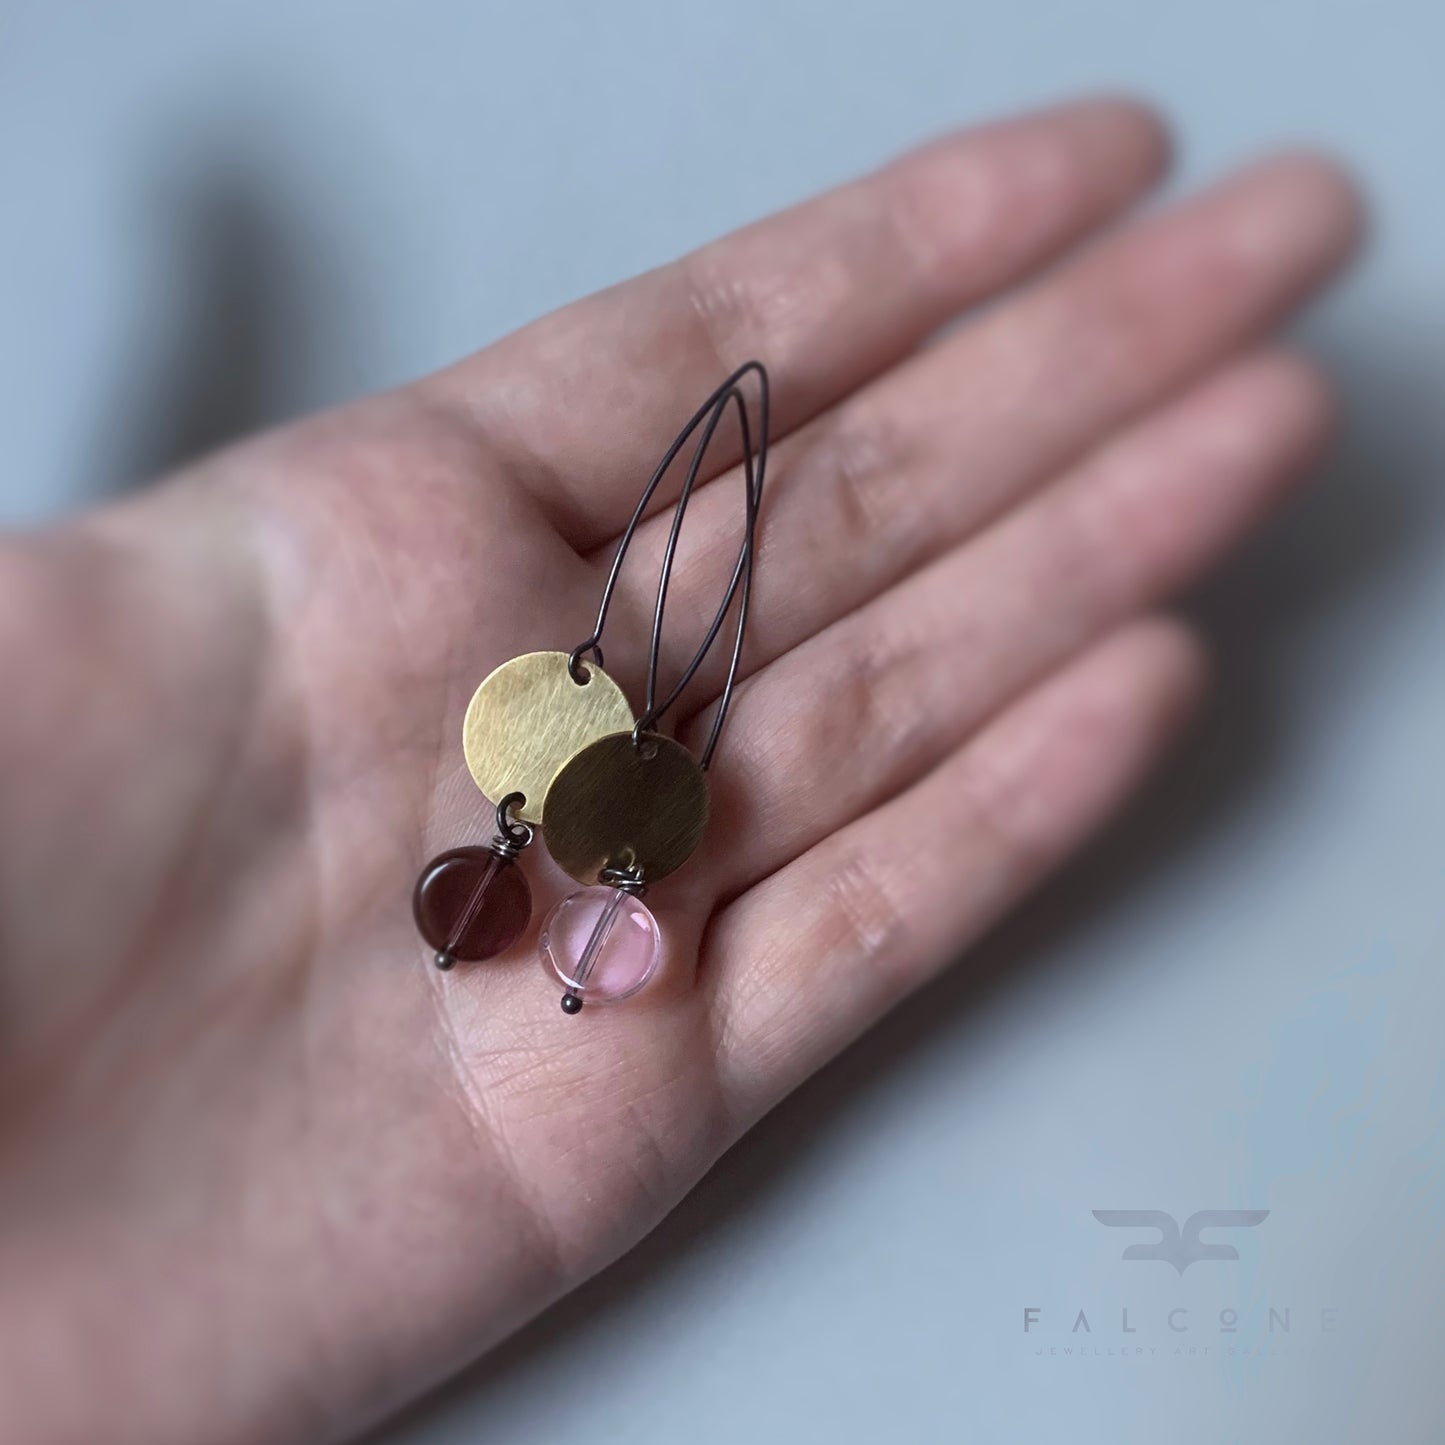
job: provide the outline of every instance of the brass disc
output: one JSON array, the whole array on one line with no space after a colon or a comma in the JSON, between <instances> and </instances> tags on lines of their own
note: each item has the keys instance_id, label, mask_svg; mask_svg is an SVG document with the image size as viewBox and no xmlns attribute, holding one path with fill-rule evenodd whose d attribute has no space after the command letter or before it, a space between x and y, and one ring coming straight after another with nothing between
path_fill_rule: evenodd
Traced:
<instances>
[{"instance_id":1,"label":"brass disc","mask_svg":"<svg viewBox=\"0 0 1445 1445\"><path fill-rule=\"evenodd\" d=\"M635 718L620 687L595 663L583 663L579 669L589 677L585 685L575 682L568 671L569 654L558 651L539 651L520 655L500 665L481 682L468 706L463 729L464 754L473 777L483 794L494 803L513 791L524 793L526 800L512 815L526 822L540 824L549 783L569 758L599 737L632 727Z\"/></svg>"},{"instance_id":2,"label":"brass disc","mask_svg":"<svg viewBox=\"0 0 1445 1445\"><path fill-rule=\"evenodd\" d=\"M546 800L545 840L552 857L564 871L581 883L593 885L604 867L637 868L647 883L653 883L680 867L697 847L708 821L709 801L706 777L695 758L682 745L660 734L644 733L636 744L629 729L598 739L574 755L553 779Z\"/></svg>"}]
</instances>

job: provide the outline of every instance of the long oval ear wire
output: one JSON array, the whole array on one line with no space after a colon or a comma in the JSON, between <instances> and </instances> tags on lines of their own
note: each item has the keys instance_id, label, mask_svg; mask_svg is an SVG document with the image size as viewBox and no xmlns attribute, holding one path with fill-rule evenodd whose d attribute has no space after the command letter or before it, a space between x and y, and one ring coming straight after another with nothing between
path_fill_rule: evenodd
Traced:
<instances>
[{"instance_id":1,"label":"long oval ear wire","mask_svg":"<svg viewBox=\"0 0 1445 1445\"><path fill-rule=\"evenodd\" d=\"M735 373L728 391L716 401L676 505L660 575L650 645L645 704L634 728L634 740L654 728L694 677L712 647L741 586L737 626L727 674L709 736L698 761L704 771L710 766L732 697L739 665L750 599L758 517L766 469L769 423L769 382L765 367L752 361ZM659 703L656 699L664 611L680 532L702 458L730 400L736 404L740 426L744 473L745 503L743 539L726 593L699 647L666 697ZM747 404L735 381L750 370L756 370L759 383L758 430L756 458Z\"/></svg>"},{"instance_id":2,"label":"long oval ear wire","mask_svg":"<svg viewBox=\"0 0 1445 1445\"><path fill-rule=\"evenodd\" d=\"M604 589L592 634L571 651L568 666L574 682L583 683L582 660L588 652L599 667L604 665L600 643L625 556L651 501L673 461L700 425L707 423L694 451L679 500L663 568L649 660L648 704L643 715L651 713L653 722L676 700L676 696L695 673L716 638L740 583L751 575L752 544L766 463L769 405L769 384L766 368L755 359L739 366L697 409L667 449L646 486L619 541ZM683 680L658 710L653 708L662 611L681 518L698 477L704 456L730 401L737 404L742 432L747 505L746 530L726 596L699 649L684 671ZM755 467L745 401L738 384L750 373L756 373L760 389L758 453ZM742 631L741 625L724 700L724 709L736 670ZM718 730L711 739L704 755L710 759Z\"/></svg>"}]
</instances>

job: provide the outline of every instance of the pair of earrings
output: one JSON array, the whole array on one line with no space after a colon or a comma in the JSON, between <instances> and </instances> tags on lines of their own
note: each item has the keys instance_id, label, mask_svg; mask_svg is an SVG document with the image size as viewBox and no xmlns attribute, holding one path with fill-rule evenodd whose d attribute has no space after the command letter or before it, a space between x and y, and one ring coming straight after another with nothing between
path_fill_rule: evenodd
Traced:
<instances>
[{"instance_id":1,"label":"pair of earrings","mask_svg":"<svg viewBox=\"0 0 1445 1445\"><path fill-rule=\"evenodd\" d=\"M463 728L464 751L473 779L496 808L496 834L489 845L456 847L431 860L415 882L414 918L442 970L504 953L525 933L532 913L531 888L515 862L539 830L555 862L583 887L556 905L538 936L542 960L563 988L562 1011L576 1015L586 999L611 1003L637 994L654 976L662 955L661 930L641 898L647 888L682 866L702 838L710 814L706 773L715 753L736 682L751 592L757 521L767 457L769 392L766 369L753 360L740 367L700 406L667 450L644 490L618 545L591 635L571 651L529 652L505 662L485 678L470 701ZM744 534L724 597L703 639L671 690L659 700L658 674L666 603L682 521L712 439L730 408L735 409L741 434L744 493ZM603 670L602 635L627 549L664 475L694 433L699 433L675 509L661 569L651 628L644 708L635 718L621 687ZM706 742L698 757L658 729L716 643L736 600L737 621L726 678ZM756 444L742 381L754 374L759 391Z\"/></svg>"}]
</instances>

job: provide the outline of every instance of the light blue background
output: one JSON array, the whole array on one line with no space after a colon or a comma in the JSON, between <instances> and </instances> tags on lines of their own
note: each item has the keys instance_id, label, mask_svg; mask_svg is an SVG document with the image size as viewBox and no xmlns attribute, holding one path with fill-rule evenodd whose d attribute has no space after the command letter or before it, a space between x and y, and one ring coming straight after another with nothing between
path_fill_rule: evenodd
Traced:
<instances>
[{"instance_id":1,"label":"light blue background","mask_svg":"<svg viewBox=\"0 0 1445 1445\"><path fill-rule=\"evenodd\" d=\"M1369 260L1305 330L1345 382L1350 435L1317 490L1196 604L1221 652L1218 700L1197 741L1133 820L944 983L916 1001L756 1131L652 1241L383 1438L387 1444L778 1441L1420 1442L1440 1439L1445 1120L1445 767L1445 522L1440 491L1445 449L1445 110L1438 72L1445 27L1430 0L1017 3L373 3L0 2L0 397L3 515L31 519L128 483L236 431L396 381L448 360L548 308L865 167L935 129L1077 90L1123 85L1163 100L1178 122L1186 182L1277 140L1322 139L1355 161L1381 217ZM1093 1208L1269 1208L1263 1226L1235 1234L1242 1260L1173 1271L1118 1257L1135 1236L1096 1225ZM1292 1311L1289 1336L1266 1333L1269 1307ZM1224 1307L1240 1311L1236 1335L1217 1332ZM1187 1307L1188 1335L1165 1321Z\"/></svg>"}]
</instances>

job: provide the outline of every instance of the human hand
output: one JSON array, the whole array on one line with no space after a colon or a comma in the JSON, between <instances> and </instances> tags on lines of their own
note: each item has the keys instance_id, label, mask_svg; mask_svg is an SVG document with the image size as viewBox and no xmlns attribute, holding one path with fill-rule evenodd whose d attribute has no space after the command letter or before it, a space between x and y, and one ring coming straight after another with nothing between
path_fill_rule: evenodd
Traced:
<instances>
[{"instance_id":1,"label":"human hand","mask_svg":"<svg viewBox=\"0 0 1445 1445\"><path fill-rule=\"evenodd\" d=\"M1351 189L1329 164L1302 156L1269 162L1036 274L1138 198L1164 163L1158 124L1135 106L1087 103L943 140L874 175L559 312L419 384L246 442L124 503L0 544L0 672L7 684L0 766L0 979L4 1115L0 1127L0 1435L9 1442L281 1442L340 1438L454 1370L638 1240L761 1113L943 966L1097 827L1149 766L1200 688L1201 657L1187 630L1151 614L1270 510L1323 443L1331 408L1319 378L1263 339L1347 257L1359 225ZM440 976L411 924L409 888L427 856L491 832L457 745L467 697L492 666L530 648L567 648L586 635L613 543L662 445L734 363L757 355L774 377L774 436L744 673L713 772L714 817L700 854L649 897L669 944L661 984L627 1006L565 1018L535 956L535 928L507 957ZM672 671L694 646L737 547L738 483L724 474L697 493L669 605ZM667 515L640 532L617 598L607 663L634 699ZM569 885L530 853L538 917ZM686 738L720 683L716 665L690 692ZM918 347L962 311L1004 297L932 346Z\"/></svg>"}]
</instances>

